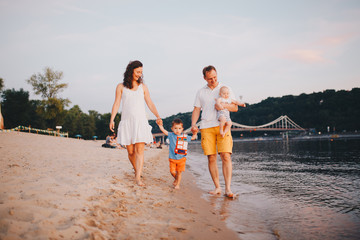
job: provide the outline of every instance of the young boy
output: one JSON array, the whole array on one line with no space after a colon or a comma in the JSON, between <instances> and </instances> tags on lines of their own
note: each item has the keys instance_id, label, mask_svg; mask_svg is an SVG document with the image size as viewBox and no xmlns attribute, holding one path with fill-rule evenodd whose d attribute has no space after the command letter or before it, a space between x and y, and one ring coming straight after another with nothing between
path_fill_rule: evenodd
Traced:
<instances>
[{"instance_id":1,"label":"young boy","mask_svg":"<svg viewBox=\"0 0 360 240\"><path fill-rule=\"evenodd\" d=\"M159 125L160 130L168 137L169 141L169 153L170 173L175 179L173 183L175 189L179 189L180 187L181 175L183 171L185 171L187 148L188 142L197 138L197 133L193 134L191 138L185 134L183 134L183 122L179 119L173 119L171 130L174 132L169 132L163 128L163 124Z\"/></svg>"},{"instance_id":2,"label":"young boy","mask_svg":"<svg viewBox=\"0 0 360 240\"><path fill-rule=\"evenodd\" d=\"M219 128L220 126L220 133L223 138L225 135L230 129L232 125L232 122L230 118L230 114L228 110L223 108L223 110L218 110L217 113L217 119L218 119L220 123ZM222 103L231 103L235 104L239 106L246 107L246 104L235 100L234 99L230 99L229 95L229 88L225 86L224 86L220 88L219 94L219 98L216 99L216 105L220 108L222 108ZM225 125L225 130L224 128Z\"/></svg>"}]
</instances>

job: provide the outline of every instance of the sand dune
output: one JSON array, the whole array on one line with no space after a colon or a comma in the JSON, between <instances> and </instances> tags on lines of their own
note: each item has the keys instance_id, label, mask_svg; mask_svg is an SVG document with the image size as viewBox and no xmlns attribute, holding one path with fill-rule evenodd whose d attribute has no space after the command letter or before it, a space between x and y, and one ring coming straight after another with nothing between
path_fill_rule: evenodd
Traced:
<instances>
[{"instance_id":1,"label":"sand dune","mask_svg":"<svg viewBox=\"0 0 360 240\"><path fill-rule=\"evenodd\" d=\"M134 185L133 171L127 157L126 150L101 148L102 141L87 141L26 133L10 132L0 134L0 239L237 239L237 235L226 227L219 214L214 211L208 202L201 198L202 192L195 185L194 178L186 171L180 190L172 190L172 179L169 173L167 155L167 149L146 149L143 179L147 186L141 187Z\"/></svg>"}]
</instances>

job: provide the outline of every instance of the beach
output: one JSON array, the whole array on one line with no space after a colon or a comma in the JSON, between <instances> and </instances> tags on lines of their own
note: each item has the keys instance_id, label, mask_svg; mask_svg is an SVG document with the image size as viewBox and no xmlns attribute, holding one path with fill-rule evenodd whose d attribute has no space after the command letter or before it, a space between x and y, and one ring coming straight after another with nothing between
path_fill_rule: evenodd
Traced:
<instances>
[{"instance_id":1,"label":"beach","mask_svg":"<svg viewBox=\"0 0 360 240\"><path fill-rule=\"evenodd\" d=\"M237 234L226 227L220 212L216 211L210 203L201 197L205 192L196 186L195 178L187 170L184 174L180 190L173 190L172 185L173 179L169 173L168 160L168 149L154 149L146 148L143 176L144 187L135 185L133 171L125 149L101 148L102 141L92 141L19 132L2 132L0 136L0 239L238 239Z\"/></svg>"}]
</instances>

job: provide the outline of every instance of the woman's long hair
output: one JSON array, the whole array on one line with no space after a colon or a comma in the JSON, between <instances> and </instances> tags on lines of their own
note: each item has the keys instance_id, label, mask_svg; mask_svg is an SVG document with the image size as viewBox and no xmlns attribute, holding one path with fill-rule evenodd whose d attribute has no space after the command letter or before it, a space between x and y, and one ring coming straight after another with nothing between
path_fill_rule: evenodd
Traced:
<instances>
[{"instance_id":1,"label":"woman's long hair","mask_svg":"<svg viewBox=\"0 0 360 240\"><path fill-rule=\"evenodd\" d=\"M133 73L134 69L141 67L143 67L143 65L140 61L136 60L135 61L131 61L128 65L124 74L124 76L123 85L127 88L132 89L133 87ZM143 80L142 75L137 81L139 85L140 84L144 81Z\"/></svg>"}]
</instances>

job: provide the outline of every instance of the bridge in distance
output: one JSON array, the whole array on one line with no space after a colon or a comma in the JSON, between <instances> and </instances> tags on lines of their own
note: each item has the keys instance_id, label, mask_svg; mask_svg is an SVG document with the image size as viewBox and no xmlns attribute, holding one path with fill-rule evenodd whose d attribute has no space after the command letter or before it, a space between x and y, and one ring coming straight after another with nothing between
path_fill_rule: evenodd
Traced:
<instances>
[{"instance_id":1,"label":"bridge in distance","mask_svg":"<svg viewBox=\"0 0 360 240\"><path fill-rule=\"evenodd\" d=\"M292 120L286 115L283 115L268 123L262 125L256 126L250 126L241 124L234 122L233 121L231 131L280 131L284 132L293 131L306 131L305 129L301 127ZM152 135L155 137L162 137L165 135L162 133L157 133ZM189 128L184 131L184 133L189 133L191 132L191 128ZM197 125L198 126L200 125L200 121Z\"/></svg>"}]
</instances>

